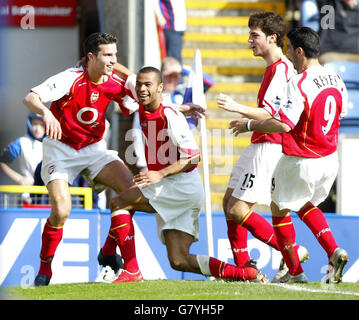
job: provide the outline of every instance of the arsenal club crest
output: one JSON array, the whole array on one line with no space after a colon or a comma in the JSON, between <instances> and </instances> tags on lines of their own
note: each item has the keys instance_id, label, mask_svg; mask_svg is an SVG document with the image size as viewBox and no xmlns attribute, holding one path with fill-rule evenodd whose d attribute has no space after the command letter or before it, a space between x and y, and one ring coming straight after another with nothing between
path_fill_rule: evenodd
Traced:
<instances>
[{"instance_id":1,"label":"arsenal club crest","mask_svg":"<svg viewBox=\"0 0 359 320\"><path fill-rule=\"evenodd\" d=\"M90 100L91 98L91 103L94 103L98 101L99 97L99 92L97 91L93 91L95 92L92 92L91 96Z\"/></svg>"},{"instance_id":2,"label":"arsenal club crest","mask_svg":"<svg viewBox=\"0 0 359 320\"><path fill-rule=\"evenodd\" d=\"M55 167L55 165L50 165L48 169L48 173L51 175L54 171Z\"/></svg>"}]
</instances>

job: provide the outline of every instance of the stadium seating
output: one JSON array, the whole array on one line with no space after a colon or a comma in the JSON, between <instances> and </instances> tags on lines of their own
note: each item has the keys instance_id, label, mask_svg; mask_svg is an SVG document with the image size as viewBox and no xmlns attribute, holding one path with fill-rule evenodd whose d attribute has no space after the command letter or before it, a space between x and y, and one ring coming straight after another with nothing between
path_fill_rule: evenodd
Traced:
<instances>
[{"instance_id":1,"label":"stadium seating","mask_svg":"<svg viewBox=\"0 0 359 320\"><path fill-rule=\"evenodd\" d=\"M309 27L318 32L319 28L319 12L317 4L315 0L303 0L300 6L301 18L301 25L307 27Z\"/></svg>"},{"instance_id":2,"label":"stadium seating","mask_svg":"<svg viewBox=\"0 0 359 320\"><path fill-rule=\"evenodd\" d=\"M328 67L339 74L347 86L349 98L348 109L348 113L346 117L341 120L341 124L340 133L359 134L359 76L359 63L350 61L333 61L325 64Z\"/></svg>"},{"instance_id":3,"label":"stadium seating","mask_svg":"<svg viewBox=\"0 0 359 320\"><path fill-rule=\"evenodd\" d=\"M345 83L348 89L358 89L359 91L359 64L358 62L348 61L332 61L325 64L328 67L339 74Z\"/></svg>"}]
</instances>

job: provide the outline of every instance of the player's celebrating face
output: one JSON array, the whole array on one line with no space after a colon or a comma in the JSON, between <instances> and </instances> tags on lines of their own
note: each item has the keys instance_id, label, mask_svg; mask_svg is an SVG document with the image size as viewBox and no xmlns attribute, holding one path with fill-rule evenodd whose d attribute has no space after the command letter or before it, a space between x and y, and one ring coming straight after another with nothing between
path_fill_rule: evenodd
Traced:
<instances>
[{"instance_id":1,"label":"player's celebrating face","mask_svg":"<svg viewBox=\"0 0 359 320\"><path fill-rule=\"evenodd\" d=\"M114 65L117 61L117 39L110 34L104 33L94 33L89 36L85 41L84 46L84 50L88 64L88 70L91 81L97 83L102 81L103 75L111 76L112 74Z\"/></svg>"},{"instance_id":2,"label":"player's celebrating face","mask_svg":"<svg viewBox=\"0 0 359 320\"><path fill-rule=\"evenodd\" d=\"M249 37L248 41L250 44L250 46L253 51L253 55L256 56L265 56L269 49L268 50L269 37L267 37L265 33L258 27L255 27L250 29Z\"/></svg>"},{"instance_id":3,"label":"player's celebrating face","mask_svg":"<svg viewBox=\"0 0 359 320\"><path fill-rule=\"evenodd\" d=\"M99 52L96 54L90 53L88 54L89 60L89 70L99 75L108 75L108 76L112 75L114 64L118 61L116 56L117 52L116 43L111 44L105 44L99 45Z\"/></svg>"},{"instance_id":4,"label":"player's celebrating face","mask_svg":"<svg viewBox=\"0 0 359 320\"><path fill-rule=\"evenodd\" d=\"M146 110L155 109L158 107L162 100L162 96L163 84L161 80L161 76L157 72L151 71L151 67L143 68L142 71L137 74L135 90L139 101L146 109Z\"/></svg>"},{"instance_id":5,"label":"player's celebrating face","mask_svg":"<svg viewBox=\"0 0 359 320\"><path fill-rule=\"evenodd\" d=\"M284 43L285 27L285 23L283 19L279 15L272 12L263 12L251 15L248 26L250 30L249 35L248 41L253 52L254 56L259 56L263 58L267 63L267 65L270 65L278 60L277 57L282 54L280 48L283 48Z\"/></svg>"}]
</instances>

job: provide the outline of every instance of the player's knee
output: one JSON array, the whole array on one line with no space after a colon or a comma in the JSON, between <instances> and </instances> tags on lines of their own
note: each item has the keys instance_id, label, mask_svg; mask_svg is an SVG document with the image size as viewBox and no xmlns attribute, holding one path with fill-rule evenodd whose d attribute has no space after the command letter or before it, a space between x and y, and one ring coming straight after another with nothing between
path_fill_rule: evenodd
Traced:
<instances>
[{"instance_id":1,"label":"player's knee","mask_svg":"<svg viewBox=\"0 0 359 320\"><path fill-rule=\"evenodd\" d=\"M113 212L117 210L124 209L130 210L131 209L125 198L121 195L121 194L111 199L110 203L110 207L112 213Z\"/></svg>"},{"instance_id":2,"label":"player's knee","mask_svg":"<svg viewBox=\"0 0 359 320\"><path fill-rule=\"evenodd\" d=\"M62 206L57 206L52 205L52 209L50 217L51 223L52 221L52 225L61 227L62 226L63 226L67 219L70 213L71 209L71 207L67 207L66 205Z\"/></svg>"},{"instance_id":3,"label":"player's knee","mask_svg":"<svg viewBox=\"0 0 359 320\"><path fill-rule=\"evenodd\" d=\"M227 217L227 212L228 204L232 194L233 190L231 189L227 189L224 196L222 200L222 204L223 210Z\"/></svg>"},{"instance_id":4,"label":"player's knee","mask_svg":"<svg viewBox=\"0 0 359 320\"><path fill-rule=\"evenodd\" d=\"M235 221L240 222L245 215L242 210L238 206L232 205L227 205L227 209L226 214L227 219L230 219Z\"/></svg>"},{"instance_id":5,"label":"player's knee","mask_svg":"<svg viewBox=\"0 0 359 320\"><path fill-rule=\"evenodd\" d=\"M189 267L188 259L183 255L177 255L173 256L170 256L169 259L170 264L173 269L179 271L187 271Z\"/></svg>"}]
</instances>

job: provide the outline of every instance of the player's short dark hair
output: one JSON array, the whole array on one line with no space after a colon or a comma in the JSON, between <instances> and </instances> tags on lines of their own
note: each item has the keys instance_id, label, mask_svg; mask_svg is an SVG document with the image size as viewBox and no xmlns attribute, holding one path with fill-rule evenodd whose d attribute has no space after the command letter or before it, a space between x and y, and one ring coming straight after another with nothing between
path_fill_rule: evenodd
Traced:
<instances>
[{"instance_id":1,"label":"player's short dark hair","mask_svg":"<svg viewBox=\"0 0 359 320\"><path fill-rule=\"evenodd\" d=\"M308 27L297 27L288 32L287 37L289 38L290 42L294 49L301 47L303 50L307 58L315 58L319 57L320 53L320 37L315 31Z\"/></svg>"},{"instance_id":2,"label":"player's short dark hair","mask_svg":"<svg viewBox=\"0 0 359 320\"><path fill-rule=\"evenodd\" d=\"M162 78L162 74L160 70L154 67L150 66L144 66L146 67L142 67L137 73L137 75L141 73L155 73L157 76L158 83L162 83L163 82Z\"/></svg>"},{"instance_id":3,"label":"player's short dark hair","mask_svg":"<svg viewBox=\"0 0 359 320\"><path fill-rule=\"evenodd\" d=\"M108 33L96 32L98 33L93 33L91 34L85 39L83 47L86 58L87 58L87 54L91 52L95 55L97 55L100 50L99 46L103 44L109 44L116 43L117 45L117 38L113 35Z\"/></svg>"},{"instance_id":4,"label":"player's short dark hair","mask_svg":"<svg viewBox=\"0 0 359 320\"><path fill-rule=\"evenodd\" d=\"M285 36L286 30L286 24L283 18L278 14L274 12L266 12L256 12L252 13L249 17L248 26L249 28L258 27L262 30L265 35L268 36L275 34L277 37L277 46L283 49L284 45Z\"/></svg>"}]
</instances>

